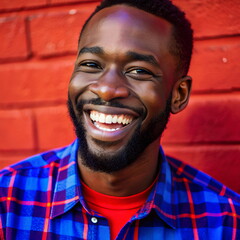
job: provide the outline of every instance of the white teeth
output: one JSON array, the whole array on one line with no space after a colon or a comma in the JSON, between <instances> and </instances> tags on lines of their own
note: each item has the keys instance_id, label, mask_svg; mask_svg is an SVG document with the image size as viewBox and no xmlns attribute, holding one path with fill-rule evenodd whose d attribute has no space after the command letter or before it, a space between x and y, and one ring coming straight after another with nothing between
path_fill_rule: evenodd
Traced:
<instances>
[{"instance_id":1,"label":"white teeth","mask_svg":"<svg viewBox=\"0 0 240 240\"><path fill-rule=\"evenodd\" d=\"M99 119L100 124L101 123L105 123L105 115L104 114L100 114Z\"/></svg>"},{"instance_id":2,"label":"white teeth","mask_svg":"<svg viewBox=\"0 0 240 240\"><path fill-rule=\"evenodd\" d=\"M121 115L122 116L118 117L117 121L120 125L121 124L123 120L123 116Z\"/></svg>"},{"instance_id":3,"label":"white teeth","mask_svg":"<svg viewBox=\"0 0 240 240\"><path fill-rule=\"evenodd\" d=\"M94 124L98 129L102 129L101 130L110 132L119 130L121 128L110 128L112 129L102 127L97 124L97 122L94 123Z\"/></svg>"},{"instance_id":4,"label":"white teeth","mask_svg":"<svg viewBox=\"0 0 240 240\"><path fill-rule=\"evenodd\" d=\"M117 123L117 116L115 114L114 117L112 119L112 123Z\"/></svg>"},{"instance_id":5,"label":"white teeth","mask_svg":"<svg viewBox=\"0 0 240 240\"><path fill-rule=\"evenodd\" d=\"M99 115L97 114L95 114L95 121L99 121Z\"/></svg>"},{"instance_id":6,"label":"white teeth","mask_svg":"<svg viewBox=\"0 0 240 240\"><path fill-rule=\"evenodd\" d=\"M100 113L96 111L91 111L90 114L90 119L95 122L98 122L108 124L117 124L115 123L126 125L131 123L133 119L131 116L127 115L122 115L124 114L118 115L107 115L103 113Z\"/></svg>"},{"instance_id":7,"label":"white teeth","mask_svg":"<svg viewBox=\"0 0 240 240\"><path fill-rule=\"evenodd\" d=\"M90 113L90 117L94 122L96 119L96 114L93 112Z\"/></svg>"},{"instance_id":8,"label":"white teeth","mask_svg":"<svg viewBox=\"0 0 240 240\"><path fill-rule=\"evenodd\" d=\"M111 115L107 115L106 118L106 123L111 124L112 122L112 116Z\"/></svg>"}]
</instances>

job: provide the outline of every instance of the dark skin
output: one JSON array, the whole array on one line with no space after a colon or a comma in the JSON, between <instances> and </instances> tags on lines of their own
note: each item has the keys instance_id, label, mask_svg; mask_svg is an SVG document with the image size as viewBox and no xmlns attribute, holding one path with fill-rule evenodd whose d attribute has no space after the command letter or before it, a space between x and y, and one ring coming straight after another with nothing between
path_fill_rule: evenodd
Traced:
<instances>
[{"instance_id":1,"label":"dark skin","mask_svg":"<svg viewBox=\"0 0 240 240\"><path fill-rule=\"evenodd\" d=\"M89 22L80 40L78 57L69 87L69 97L77 114L76 103L80 100L87 100L98 97L107 102L116 100L126 108L88 105L83 108L83 124L86 130L86 138L91 150L96 153L101 152L111 155L124 148L135 130L137 125L141 123L141 131L145 130L152 119L165 109L168 97L172 94L171 107L171 112L175 114L184 109L188 102L191 85L191 78L187 76L182 78L176 70L176 57L168 53L172 35L172 25L165 20L138 9L122 5L117 5L100 11ZM157 174L159 162L158 158L159 144L161 135L151 142L135 162L121 170L109 173L94 171L82 164L81 155L77 156L82 179L90 188L101 193L114 196L129 196L145 190L153 181ZM110 132L94 127L88 113L93 110L106 114L121 114L130 116L134 119L130 124L119 130ZM135 109L142 110L142 117ZM95 142L95 138L103 143ZM107 128L112 128L105 124Z\"/></svg>"}]
</instances>

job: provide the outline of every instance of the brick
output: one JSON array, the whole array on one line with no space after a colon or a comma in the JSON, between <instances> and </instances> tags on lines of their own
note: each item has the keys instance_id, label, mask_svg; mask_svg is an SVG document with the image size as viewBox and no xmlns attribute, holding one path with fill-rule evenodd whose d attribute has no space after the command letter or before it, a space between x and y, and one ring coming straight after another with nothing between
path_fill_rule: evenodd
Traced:
<instances>
[{"instance_id":1,"label":"brick","mask_svg":"<svg viewBox=\"0 0 240 240\"><path fill-rule=\"evenodd\" d=\"M194 30L195 30L195 37L210 37L228 35L235 35L240 33L240 21L239 14L240 16L239 0L224 1L222 0L204 0L206 1L198 0L173 0L173 2L186 12L187 16L191 22Z\"/></svg>"},{"instance_id":2,"label":"brick","mask_svg":"<svg viewBox=\"0 0 240 240\"><path fill-rule=\"evenodd\" d=\"M164 142L168 144L183 144L206 143L231 143L240 142L240 111L238 111L240 104L240 95L236 93L231 95L224 94L204 96L193 96L188 107L182 112L171 117L168 127L164 134Z\"/></svg>"},{"instance_id":3,"label":"brick","mask_svg":"<svg viewBox=\"0 0 240 240\"><path fill-rule=\"evenodd\" d=\"M61 3L75 3L80 2L78 3L85 2L83 3L90 2L98 2L100 1L92 0L50 0L51 5L52 4Z\"/></svg>"},{"instance_id":4,"label":"brick","mask_svg":"<svg viewBox=\"0 0 240 240\"><path fill-rule=\"evenodd\" d=\"M47 4L47 0L36 0L32 1L26 0L10 0L12 1L6 0L1 0L0 3L0 10L20 9L36 7L41 6L43 6Z\"/></svg>"},{"instance_id":5,"label":"brick","mask_svg":"<svg viewBox=\"0 0 240 240\"><path fill-rule=\"evenodd\" d=\"M1 121L0 128L1 137L0 144L0 150L27 150L32 149L35 147L34 142L33 129L32 114L30 110L0 110L0 123Z\"/></svg>"},{"instance_id":6,"label":"brick","mask_svg":"<svg viewBox=\"0 0 240 240\"><path fill-rule=\"evenodd\" d=\"M40 61L26 62L14 64L6 64L0 65L1 86L0 91L0 105L8 104L29 103L33 104L34 103L54 101L65 101L67 97L67 89L74 63L74 59L73 58L69 59L51 59L44 61Z\"/></svg>"},{"instance_id":7,"label":"brick","mask_svg":"<svg viewBox=\"0 0 240 240\"><path fill-rule=\"evenodd\" d=\"M48 56L66 54L75 54L77 51L77 44L79 36L80 31L85 21L90 14L93 8L91 4L89 8L82 8L81 10L73 9L67 12L55 13L49 13L42 15L35 16L29 19L30 23L31 37L33 53L41 57Z\"/></svg>"},{"instance_id":8,"label":"brick","mask_svg":"<svg viewBox=\"0 0 240 240\"><path fill-rule=\"evenodd\" d=\"M26 58L29 54L29 52L27 44L26 31L26 27L24 18L20 17L8 17L4 18L0 18L0 34L1 38L0 51L0 62L4 59L21 58Z\"/></svg>"},{"instance_id":9,"label":"brick","mask_svg":"<svg viewBox=\"0 0 240 240\"><path fill-rule=\"evenodd\" d=\"M1 152L0 150L0 169L1 169L8 166L16 163L20 161L25 159L30 156L35 154L37 153L32 151L28 152L11 152Z\"/></svg>"},{"instance_id":10,"label":"brick","mask_svg":"<svg viewBox=\"0 0 240 240\"><path fill-rule=\"evenodd\" d=\"M67 108L64 104L61 106L55 106L37 109L35 112L36 117L36 121L38 132L38 137L39 149L45 150L63 146L71 143L75 138L74 132L73 130L73 126L68 115Z\"/></svg>"},{"instance_id":11,"label":"brick","mask_svg":"<svg viewBox=\"0 0 240 240\"><path fill-rule=\"evenodd\" d=\"M240 89L240 78L238 77L240 74L239 58L240 46L240 40L239 36L234 38L212 39L213 40L196 41L195 46L192 62L189 74L193 77L193 92L201 92L222 91L226 91Z\"/></svg>"},{"instance_id":12,"label":"brick","mask_svg":"<svg viewBox=\"0 0 240 240\"><path fill-rule=\"evenodd\" d=\"M194 146L172 146L164 145L165 153L169 155L182 160L200 170L208 174L224 184L235 191L240 193L240 188L238 179L240 178L240 160L240 145L216 145L206 146L208 145L200 146L202 145Z\"/></svg>"}]
</instances>

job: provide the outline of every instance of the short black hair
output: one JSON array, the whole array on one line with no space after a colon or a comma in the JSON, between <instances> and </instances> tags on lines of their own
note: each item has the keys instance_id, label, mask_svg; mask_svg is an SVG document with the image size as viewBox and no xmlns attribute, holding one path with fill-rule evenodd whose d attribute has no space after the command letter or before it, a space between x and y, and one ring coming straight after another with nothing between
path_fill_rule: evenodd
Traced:
<instances>
[{"instance_id":1,"label":"short black hair","mask_svg":"<svg viewBox=\"0 0 240 240\"><path fill-rule=\"evenodd\" d=\"M95 14L103 9L116 5L125 5L137 8L166 20L173 25L173 37L171 42L169 51L177 58L177 69L183 76L186 75L189 69L192 54L193 44L193 31L190 23L185 16L185 13L176 6L169 0L103 0L100 4L90 16L86 21L82 29L79 40L80 41L81 36L86 26L91 19Z\"/></svg>"}]
</instances>

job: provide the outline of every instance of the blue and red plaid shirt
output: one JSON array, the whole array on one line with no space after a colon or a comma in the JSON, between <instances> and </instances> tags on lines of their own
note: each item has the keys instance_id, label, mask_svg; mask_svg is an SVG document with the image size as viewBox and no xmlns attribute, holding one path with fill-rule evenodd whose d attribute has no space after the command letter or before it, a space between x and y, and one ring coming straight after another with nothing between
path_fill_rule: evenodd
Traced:
<instances>
[{"instance_id":1,"label":"blue and red plaid shirt","mask_svg":"<svg viewBox=\"0 0 240 240\"><path fill-rule=\"evenodd\" d=\"M1 200L0 207L1 214L0 223L0 239L15 240L26 240L31 239L75 240L79 239L106 240L110 239L110 231L107 219L90 209L87 205L82 194L77 162L78 140L67 147L38 155L4 169L0 173L0 196ZM168 240L179 239L190 240L194 239L209 240L240 239L240 196L205 174L177 160L165 156L160 148L161 168L158 181L154 187L146 202L142 207L121 230L117 236L117 240L131 239L150 240L161 239Z\"/></svg>"}]
</instances>

